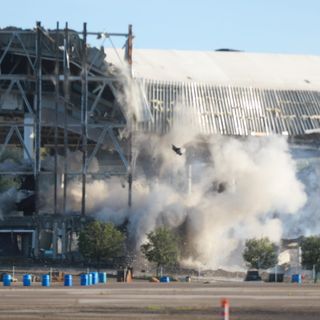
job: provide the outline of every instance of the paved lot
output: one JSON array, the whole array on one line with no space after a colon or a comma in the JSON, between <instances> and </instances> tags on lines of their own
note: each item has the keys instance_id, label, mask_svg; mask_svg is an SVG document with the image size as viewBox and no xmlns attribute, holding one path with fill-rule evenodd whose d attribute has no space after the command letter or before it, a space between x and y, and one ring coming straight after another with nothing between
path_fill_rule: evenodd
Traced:
<instances>
[{"instance_id":1,"label":"paved lot","mask_svg":"<svg viewBox=\"0 0 320 320\"><path fill-rule=\"evenodd\" d=\"M31 287L23 287L18 283L11 287L0 287L0 319L155 319L222 319L220 304L221 298L226 298L230 301L231 309L230 319L245 320L258 319L275 320L279 319L302 320L320 320L320 286L316 285L278 284L230 282L200 283L152 283L142 281L129 284L110 282L108 284L89 287L74 286L65 288L59 283L50 288L45 288L36 283Z\"/></svg>"}]
</instances>

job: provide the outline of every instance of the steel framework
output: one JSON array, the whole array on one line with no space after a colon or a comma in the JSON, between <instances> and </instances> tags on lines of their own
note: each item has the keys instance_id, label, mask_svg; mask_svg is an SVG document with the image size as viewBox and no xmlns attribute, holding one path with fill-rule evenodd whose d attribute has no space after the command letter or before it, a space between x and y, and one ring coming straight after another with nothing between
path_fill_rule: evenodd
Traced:
<instances>
[{"instance_id":1,"label":"steel framework","mask_svg":"<svg viewBox=\"0 0 320 320\"><path fill-rule=\"evenodd\" d=\"M122 91L118 70L106 61L104 52L88 45L88 37L102 38L111 37L125 37L127 60L131 64L132 44L132 29L130 25L127 33L88 32L86 23L83 24L83 30L79 32L69 29L68 24L61 30L57 22L56 30L45 30L38 21L33 30L25 30L10 28L0 29L0 161L3 161L8 150L14 148L23 161L10 168L0 168L0 175L11 175L34 176L35 186L35 215L41 211L40 200L42 179L53 177L54 190L53 195L54 202L53 213L66 213L68 201L68 183L71 178L82 179L81 214L86 215L86 191L87 179L91 177L108 177L114 175L130 175L130 139L120 139L121 133L127 126L127 115L117 97ZM82 153L81 168L77 170L72 169L67 161L70 151ZM53 155L54 165L50 168L43 168L43 151ZM63 199L59 209L58 201L59 176L63 177ZM98 171L89 169L92 161L100 153L104 154L100 159ZM103 164L103 157L110 160ZM132 179L128 178L130 185ZM63 158L63 163L58 159Z\"/></svg>"}]
</instances>

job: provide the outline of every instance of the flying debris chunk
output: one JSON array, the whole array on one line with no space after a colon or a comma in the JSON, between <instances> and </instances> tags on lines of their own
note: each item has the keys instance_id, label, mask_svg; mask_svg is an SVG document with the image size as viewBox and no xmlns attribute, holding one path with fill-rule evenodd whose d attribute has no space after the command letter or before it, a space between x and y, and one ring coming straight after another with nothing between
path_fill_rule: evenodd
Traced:
<instances>
[{"instance_id":1,"label":"flying debris chunk","mask_svg":"<svg viewBox=\"0 0 320 320\"><path fill-rule=\"evenodd\" d=\"M181 156L182 155L182 151L181 148L177 147L176 146L172 144L172 150L177 153L177 154Z\"/></svg>"}]
</instances>

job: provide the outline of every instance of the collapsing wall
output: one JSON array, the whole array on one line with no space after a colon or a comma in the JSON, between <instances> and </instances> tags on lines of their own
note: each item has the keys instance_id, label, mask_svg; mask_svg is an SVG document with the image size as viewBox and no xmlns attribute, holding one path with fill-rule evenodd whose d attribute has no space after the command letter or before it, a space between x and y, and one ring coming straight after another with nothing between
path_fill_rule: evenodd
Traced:
<instances>
[{"instance_id":1,"label":"collapsing wall","mask_svg":"<svg viewBox=\"0 0 320 320\"><path fill-rule=\"evenodd\" d=\"M288 238L319 233L317 223L319 202L317 194L320 188L319 181L320 174L317 168L319 161L320 100L318 91L299 90L287 87L286 90L260 88L228 87L193 82L185 83L143 80L154 122L145 123L140 128L147 134L151 132L164 135L162 139L141 137L140 151L149 155L140 155L145 161L140 182L143 187L147 184L143 177L153 176L158 185L143 189L147 195L137 197L145 202L137 209L136 216L131 218L134 232L142 242L144 232L162 224L183 230L186 247L184 256L186 264L202 263L207 266L215 267L236 264L241 264L241 248L246 238L267 236L278 243L283 236ZM138 210L143 210L146 214L140 214Z\"/></svg>"},{"instance_id":2,"label":"collapsing wall","mask_svg":"<svg viewBox=\"0 0 320 320\"><path fill-rule=\"evenodd\" d=\"M100 219L113 221L118 224L126 222L131 242L136 244L136 249L146 238L145 234L159 226L168 226L180 235L182 246L182 261L185 265L209 267L214 268L242 264L241 249L246 238L266 236L278 243L283 236L292 237L297 235L296 219L302 221L313 212L307 210L308 202L318 200L307 196L310 186L305 179L297 179L301 172L292 154L292 150L285 138L276 136L260 138L254 137L238 139L229 137L213 137L193 136L191 131L179 129L163 137L149 135L136 138L136 145L139 150L133 188L134 201L130 212L124 207L125 199L120 197L120 185L114 180L109 182L105 193L104 206L101 205L96 214ZM300 223L298 235L307 233L305 226ZM171 144L181 147L182 155L172 150Z\"/></svg>"},{"instance_id":3,"label":"collapsing wall","mask_svg":"<svg viewBox=\"0 0 320 320\"><path fill-rule=\"evenodd\" d=\"M203 264L206 268L242 264L241 253L245 238L267 236L278 243L282 237L295 237L310 232L305 220L314 213L315 205L310 211L310 202L319 205L318 198L314 196L319 188L319 177L314 160L319 159L319 141L316 131L319 126L318 112L320 103L317 92L301 92L289 91L236 89L239 110L232 112L232 87L222 95L223 89L212 85L166 83L145 81L147 98L150 104L153 120L140 126L133 143L133 153L136 157L135 164L134 201L130 212L124 207L125 199L119 197L118 181L110 181L106 191L105 206L101 205L96 212L99 218L113 221L118 224L127 223L130 237L137 247L145 240L145 233L163 225L168 226L181 235L183 246L183 263L190 265ZM271 96L273 108L267 107ZM213 136L210 128L218 130ZM228 133L236 136L222 137Z\"/></svg>"}]
</instances>

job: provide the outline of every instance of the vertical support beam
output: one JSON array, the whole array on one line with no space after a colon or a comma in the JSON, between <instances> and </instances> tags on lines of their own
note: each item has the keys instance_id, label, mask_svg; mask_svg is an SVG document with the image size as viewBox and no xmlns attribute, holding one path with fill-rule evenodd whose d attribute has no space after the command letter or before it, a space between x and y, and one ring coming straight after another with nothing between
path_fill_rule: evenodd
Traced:
<instances>
[{"instance_id":1,"label":"vertical support beam","mask_svg":"<svg viewBox=\"0 0 320 320\"><path fill-rule=\"evenodd\" d=\"M85 217L86 211L86 185L87 163L87 138L88 134L87 129L88 121L87 117L88 101L88 85L87 72L88 74L87 65L87 25L85 22L83 25L83 36L82 59L82 63L81 82L82 86L81 95L81 115L82 137L82 150L83 154L82 159L82 194L81 211L81 215Z\"/></svg>"},{"instance_id":2,"label":"vertical support beam","mask_svg":"<svg viewBox=\"0 0 320 320\"><path fill-rule=\"evenodd\" d=\"M129 159L130 165L129 163L128 178L128 207L131 208L132 206L132 184L133 180L132 175L132 169L131 165L132 161L132 157L130 156L129 155Z\"/></svg>"},{"instance_id":3,"label":"vertical support beam","mask_svg":"<svg viewBox=\"0 0 320 320\"><path fill-rule=\"evenodd\" d=\"M31 156L33 160L34 158L34 119L33 114L31 114L25 111L24 116L24 128L23 141L25 146L24 151L24 160L30 160L29 156Z\"/></svg>"},{"instance_id":4,"label":"vertical support beam","mask_svg":"<svg viewBox=\"0 0 320 320\"><path fill-rule=\"evenodd\" d=\"M132 75L132 60L133 42L133 38L132 25L130 24L128 28L128 36L126 46L126 59L129 66L131 75Z\"/></svg>"},{"instance_id":5,"label":"vertical support beam","mask_svg":"<svg viewBox=\"0 0 320 320\"><path fill-rule=\"evenodd\" d=\"M55 259L56 259L57 255L57 251L58 235L58 227L57 222L53 222L52 229L52 258Z\"/></svg>"},{"instance_id":6,"label":"vertical support beam","mask_svg":"<svg viewBox=\"0 0 320 320\"><path fill-rule=\"evenodd\" d=\"M133 173L133 169L132 164L133 166L132 152L133 130L133 117L132 110L129 110L129 116L127 120L128 122L129 130L130 134L129 139L128 162L128 207L131 208L132 204L132 193ZM132 26L130 23L128 31L128 37L126 45L126 59L128 63L129 67L130 77L132 77L132 57L133 39Z\"/></svg>"},{"instance_id":7,"label":"vertical support beam","mask_svg":"<svg viewBox=\"0 0 320 320\"><path fill-rule=\"evenodd\" d=\"M71 225L71 229L69 233L68 232L67 247L67 252L70 257L71 257L71 253L73 238L73 231L74 233L73 226L73 222Z\"/></svg>"},{"instance_id":8,"label":"vertical support beam","mask_svg":"<svg viewBox=\"0 0 320 320\"><path fill-rule=\"evenodd\" d=\"M64 167L63 190L63 212L65 215L67 206L67 196L68 174L68 106L70 99L70 89L69 76L70 72L69 65L69 40L68 23L65 24L64 41L64 59L63 63L64 69Z\"/></svg>"},{"instance_id":9,"label":"vertical support beam","mask_svg":"<svg viewBox=\"0 0 320 320\"><path fill-rule=\"evenodd\" d=\"M65 260L67 255L67 237L66 222L62 222L61 225L61 251L62 259Z\"/></svg>"},{"instance_id":10,"label":"vertical support beam","mask_svg":"<svg viewBox=\"0 0 320 320\"><path fill-rule=\"evenodd\" d=\"M59 23L57 22L55 38L55 67L54 71L55 75L55 115L54 138L54 150L55 148L54 157L54 214L57 214L57 203L58 181L58 119L59 97Z\"/></svg>"},{"instance_id":11,"label":"vertical support beam","mask_svg":"<svg viewBox=\"0 0 320 320\"><path fill-rule=\"evenodd\" d=\"M41 56L41 26L40 22L36 22L36 53L35 70L36 82L35 95L36 99L35 108L36 108L35 113L35 190L35 214L38 215L39 213L39 202L40 182L41 160L40 155L41 147L41 114L42 100L41 102L42 94L42 79Z\"/></svg>"},{"instance_id":12,"label":"vertical support beam","mask_svg":"<svg viewBox=\"0 0 320 320\"><path fill-rule=\"evenodd\" d=\"M31 254L32 258L37 258L39 254L39 226L37 226L37 227L32 233L32 250Z\"/></svg>"}]
</instances>

